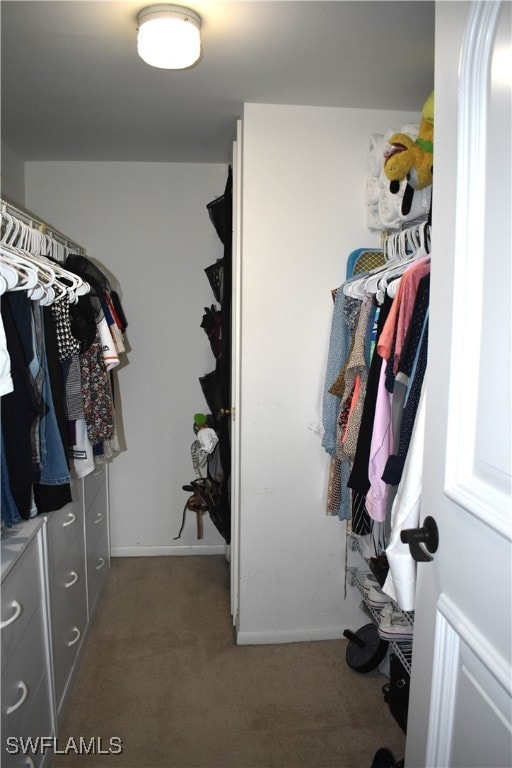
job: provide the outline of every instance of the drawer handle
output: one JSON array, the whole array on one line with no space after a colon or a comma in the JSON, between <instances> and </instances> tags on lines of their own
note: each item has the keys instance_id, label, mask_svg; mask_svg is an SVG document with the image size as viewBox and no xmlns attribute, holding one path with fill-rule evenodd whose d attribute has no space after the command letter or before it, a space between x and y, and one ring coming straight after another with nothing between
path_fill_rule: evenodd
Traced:
<instances>
[{"instance_id":1,"label":"drawer handle","mask_svg":"<svg viewBox=\"0 0 512 768\"><path fill-rule=\"evenodd\" d=\"M8 626L18 619L22 611L22 606L17 600L13 600L11 605L14 609L14 611L10 618L5 620L6 621L1 622L0 627L2 629Z\"/></svg>"},{"instance_id":2,"label":"drawer handle","mask_svg":"<svg viewBox=\"0 0 512 768\"><path fill-rule=\"evenodd\" d=\"M70 647L74 645L80 639L81 635L81 633L77 626L73 627L73 632L75 633L75 637L70 641L67 642L67 646Z\"/></svg>"},{"instance_id":3,"label":"drawer handle","mask_svg":"<svg viewBox=\"0 0 512 768\"><path fill-rule=\"evenodd\" d=\"M28 688L24 681L21 680L18 685L21 691L21 695L18 701L14 704L10 706L6 710L6 714L9 715L13 713L17 710L23 705L26 700L28 696Z\"/></svg>"},{"instance_id":4,"label":"drawer handle","mask_svg":"<svg viewBox=\"0 0 512 768\"><path fill-rule=\"evenodd\" d=\"M103 515L100 511L97 515L96 519L94 521L95 524L97 524L101 522L102 521L104 516Z\"/></svg>"},{"instance_id":5,"label":"drawer handle","mask_svg":"<svg viewBox=\"0 0 512 768\"><path fill-rule=\"evenodd\" d=\"M70 512L68 518L68 520L62 524L62 527L68 527L68 526L73 524L76 520L76 516L74 513Z\"/></svg>"},{"instance_id":6,"label":"drawer handle","mask_svg":"<svg viewBox=\"0 0 512 768\"><path fill-rule=\"evenodd\" d=\"M98 565L95 566L96 570L100 570L103 566L104 567L106 561L105 560L103 557L99 557L98 560Z\"/></svg>"},{"instance_id":7,"label":"drawer handle","mask_svg":"<svg viewBox=\"0 0 512 768\"><path fill-rule=\"evenodd\" d=\"M71 580L65 584L65 588L67 589L74 585L78 580L79 578L78 574L74 571L70 571Z\"/></svg>"}]
</instances>

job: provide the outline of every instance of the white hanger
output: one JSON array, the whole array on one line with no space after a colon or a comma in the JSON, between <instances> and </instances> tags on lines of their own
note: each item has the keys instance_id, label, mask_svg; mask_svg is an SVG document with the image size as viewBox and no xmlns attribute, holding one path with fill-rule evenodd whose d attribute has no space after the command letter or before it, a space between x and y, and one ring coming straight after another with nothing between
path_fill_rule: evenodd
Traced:
<instances>
[{"instance_id":1,"label":"white hanger","mask_svg":"<svg viewBox=\"0 0 512 768\"><path fill-rule=\"evenodd\" d=\"M343 292L349 297L361 299L371 295L366 289L366 281L372 276L381 274L383 270L387 269L389 265L395 258L389 249L384 248L384 256L386 262L365 273L359 277L351 278L343 285Z\"/></svg>"},{"instance_id":2,"label":"white hanger","mask_svg":"<svg viewBox=\"0 0 512 768\"><path fill-rule=\"evenodd\" d=\"M391 234L384 240L383 247L386 263L358 278L346 282L343 287L344 295L360 299L374 294L379 304L383 302L386 292L393 297L396 293L400 281L400 277L408 266L417 259L430 253L430 229L428 223L425 221Z\"/></svg>"},{"instance_id":3,"label":"white hanger","mask_svg":"<svg viewBox=\"0 0 512 768\"><path fill-rule=\"evenodd\" d=\"M19 238L21 230L21 222L9 214L2 212L2 219L5 223L5 227L4 232L0 240L0 252L2 259L2 273L4 277L8 282L9 290L23 290L34 287L37 284L38 278L37 272L33 264L29 262L21 256L18 248L13 245Z\"/></svg>"},{"instance_id":4,"label":"white hanger","mask_svg":"<svg viewBox=\"0 0 512 768\"><path fill-rule=\"evenodd\" d=\"M403 273L409 265L428 254L423 244L425 242L426 222L421 223L412 227L395 234L396 243L396 247L399 257L396 264L391 269L387 269L380 277L376 286L376 291L377 299L382 301L386 290L391 297L395 296L400 281L393 278L400 278ZM390 280L393 286L390 291L387 285L391 285Z\"/></svg>"},{"instance_id":5,"label":"white hanger","mask_svg":"<svg viewBox=\"0 0 512 768\"><path fill-rule=\"evenodd\" d=\"M3 210L2 219L6 225L0 241L2 274L10 287L9 290L27 290L30 298L47 305L60 298L67 296L69 301L74 303L78 301L78 297L90 292L90 286L79 276L67 270L56 261L52 261L45 255L51 253L63 260L66 254L65 246L49 236L27 225Z\"/></svg>"}]
</instances>

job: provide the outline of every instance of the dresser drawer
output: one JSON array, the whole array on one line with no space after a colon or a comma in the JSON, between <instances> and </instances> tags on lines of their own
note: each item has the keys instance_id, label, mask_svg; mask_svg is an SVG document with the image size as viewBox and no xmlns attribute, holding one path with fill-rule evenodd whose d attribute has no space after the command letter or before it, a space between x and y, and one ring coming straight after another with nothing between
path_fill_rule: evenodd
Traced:
<instances>
[{"instance_id":1,"label":"dresser drawer","mask_svg":"<svg viewBox=\"0 0 512 768\"><path fill-rule=\"evenodd\" d=\"M50 582L51 607L53 615L54 603L61 601L60 594L72 595L74 600L83 588L84 590L85 562L85 552L82 540L72 542L68 550L65 554L59 566L55 569Z\"/></svg>"},{"instance_id":2,"label":"dresser drawer","mask_svg":"<svg viewBox=\"0 0 512 768\"><path fill-rule=\"evenodd\" d=\"M105 497L106 491L106 471L104 465L100 465L93 472L84 478L84 505L86 513L90 509L98 496L102 496Z\"/></svg>"},{"instance_id":3,"label":"dresser drawer","mask_svg":"<svg viewBox=\"0 0 512 768\"><path fill-rule=\"evenodd\" d=\"M85 572L85 565L82 552L78 562L73 552L69 552L53 578L50 587L52 627L52 636L54 657L55 691L57 704L59 708L66 689L69 678L87 626L87 606Z\"/></svg>"},{"instance_id":4,"label":"dresser drawer","mask_svg":"<svg viewBox=\"0 0 512 768\"><path fill-rule=\"evenodd\" d=\"M72 549L83 548L83 511L81 505L76 503L66 505L63 509L52 512L48 517L48 547L49 577L51 581L67 553Z\"/></svg>"},{"instance_id":5,"label":"dresser drawer","mask_svg":"<svg viewBox=\"0 0 512 768\"><path fill-rule=\"evenodd\" d=\"M39 555L39 535L31 541L14 566L9 575L2 584L1 597L1 618L2 622L1 639L2 672L8 663L35 611L43 602L41 563Z\"/></svg>"},{"instance_id":6,"label":"dresser drawer","mask_svg":"<svg viewBox=\"0 0 512 768\"><path fill-rule=\"evenodd\" d=\"M99 593L105 581L109 571L110 565L108 549L108 541L106 537L99 539L94 550L87 555L87 577L88 599L88 606L89 616L91 616Z\"/></svg>"},{"instance_id":7,"label":"dresser drawer","mask_svg":"<svg viewBox=\"0 0 512 768\"><path fill-rule=\"evenodd\" d=\"M29 704L25 719L16 734L5 732L2 728L2 753L1 764L2 768L38 768L44 764L49 764L52 756L47 753L52 750L41 746L40 742L36 742L36 738L41 736L50 737L54 735L54 726L51 711L51 687L49 675L45 673L38 686ZM31 737L33 749L27 747L27 741ZM22 754L25 748L26 754Z\"/></svg>"},{"instance_id":8,"label":"dresser drawer","mask_svg":"<svg viewBox=\"0 0 512 768\"><path fill-rule=\"evenodd\" d=\"M87 512L85 520L86 550L90 551L96 548L98 541L102 539L108 541L108 525L107 514L104 503L102 507L102 505L95 503L91 509Z\"/></svg>"},{"instance_id":9,"label":"dresser drawer","mask_svg":"<svg viewBox=\"0 0 512 768\"><path fill-rule=\"evenodd\" d=\"M2 760L0 764L3 768L42 768L43 764L44 755L37 753L28 752L28 754L23 754L20 752L16 754L10 754L4 751L2 755Z\"/></svg>"},{"instance_id":10,"label":"dresser drawer","mask_svg":"<svg viewBox=\"0 0 512 768\"><path fill-rule=\"evenodd\" d=\"M45 637L46 630L44 620L43 607L39 606L29 622L16 650L2 673L2 700L1 709L2 737L10 736L16 736L20 733L34 699L34 695L41 681L47 670L47 651ZM46 705L51 709L49 700Z\"/></svg>"}]
</instances>

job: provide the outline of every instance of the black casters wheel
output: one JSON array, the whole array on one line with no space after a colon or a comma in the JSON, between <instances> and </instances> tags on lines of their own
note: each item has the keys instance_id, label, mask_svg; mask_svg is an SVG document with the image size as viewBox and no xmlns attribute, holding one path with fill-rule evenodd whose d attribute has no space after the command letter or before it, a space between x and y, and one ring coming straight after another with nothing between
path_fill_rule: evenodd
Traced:
<instances>
[{"instance_id":1,"label":"black casters wheel","mask_svg":"<svg viewBox=\"0 0 512 768\"><path fill-rule=\"evenodd\" d=\"M379 636L376 624L370 623L360 628L354 633L349 630L345 630L343 634L349 641L346 651L346 659L347 663L351 668L360 673L366 673L376 668L384 660L388 647L388 642L384 640Z\"/></svg>"}]
</instances>

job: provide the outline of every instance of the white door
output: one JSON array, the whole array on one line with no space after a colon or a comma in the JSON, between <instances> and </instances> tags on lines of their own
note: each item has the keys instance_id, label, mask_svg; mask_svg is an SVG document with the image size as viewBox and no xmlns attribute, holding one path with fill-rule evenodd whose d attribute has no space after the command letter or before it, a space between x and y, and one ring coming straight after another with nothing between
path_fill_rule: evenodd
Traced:
<instances>
[{"instance_id":1,"label":"white door","mask_svg":"<svg viewBox=\"0 0 512 768\"><path fill-rule=\"evenodd\" d=\"M436 43L434 181L431 304L425 459L421 516L432 515L439 529L439 547L432 562L419 564L410 705L405 768L508 768L512 767L511 664L511 378L511 6L510 2L436 3Z\"/></svg>"}]
</instances>

